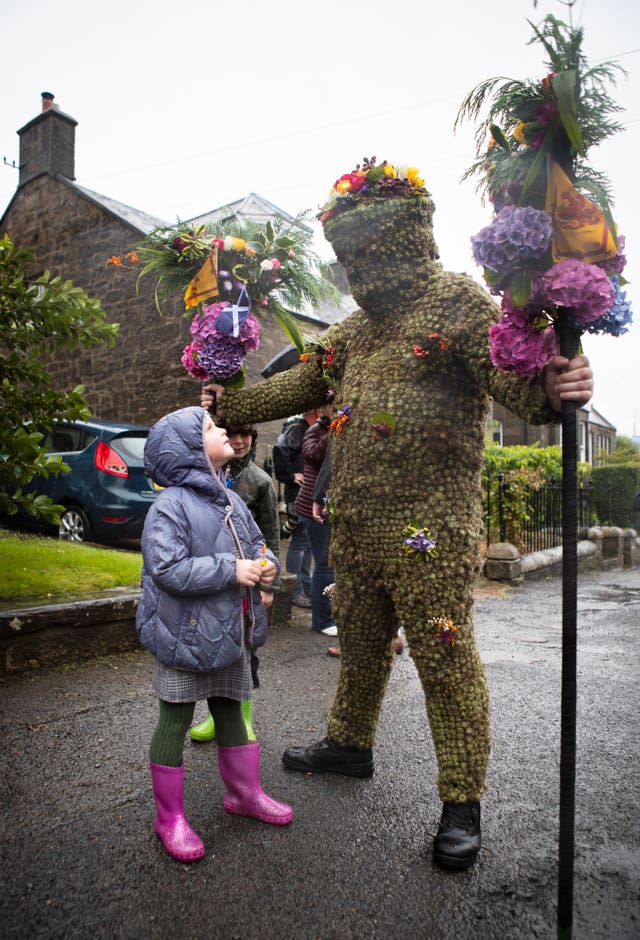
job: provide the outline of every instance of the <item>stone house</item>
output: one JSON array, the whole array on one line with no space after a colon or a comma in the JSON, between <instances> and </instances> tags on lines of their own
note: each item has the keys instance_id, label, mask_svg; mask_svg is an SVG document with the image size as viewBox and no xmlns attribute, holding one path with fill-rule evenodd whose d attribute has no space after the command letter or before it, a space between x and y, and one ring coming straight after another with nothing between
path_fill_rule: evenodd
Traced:
<instances>
[{"instance_id":1,"label":"stone house","mask_svg":"<svg viewBox=\"0 0 640 940\"><path fill-rule=\"evenodd\" d=\"M121 255L153 229L171 224L89 190L75 182L75 119L59 110L50 93L44 92L41 112L18 131L20 142L18 187L0 221L0 229L19 247L33 247L36 275L45 270L69 280L100 301L109 321L120 323L115 347L100 346L57 354L47 365L56 387L67 390L85 384L85 397L94 416L104 419L150 424L169 411L199 402L200 385L186 373L180 361L183 348L192 340L181 297L166 305L163 317L156 311L152 278L142 279L136 292L137 272L106 264L111 255ZM187 221L192 224L246 218L263 223L277 215L291 223L295 219L253 192L242 199ZM260 349L246 357L247 384L256 383L264 366L290 343L276 322L263 319ZM302 333L318 334L345 312L329 303L323 309L302 317ZM280 421L260 426L258 460L262 463L282 426Z\"/></svg>"},{"instance_id":2,"label":"stone house","mask_svg":"<svg viewBox=\"0 0 640 940\"><path fill-rule=\"evenodd\" d=\"M561 424L532 425L520 418L498 403L493 402L490 420L490 434L493 440L503 446L539 444L542 448L561 444L562 434ZM578 460L597 466L601 454L614 452L616 444L616 428L593 407L591 403L577 411L578 434Z\"/></svg>"}]
</instances>

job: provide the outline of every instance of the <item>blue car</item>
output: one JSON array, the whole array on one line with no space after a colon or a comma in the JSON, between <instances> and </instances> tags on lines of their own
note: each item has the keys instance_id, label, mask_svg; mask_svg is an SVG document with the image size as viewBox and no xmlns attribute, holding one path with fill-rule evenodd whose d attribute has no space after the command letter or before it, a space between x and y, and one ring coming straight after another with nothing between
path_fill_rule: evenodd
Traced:
<instances>
[{"instance_id":1,"label":"blue car","mask_svg":"<svg viewBox=\"0 0 640 940\"><path fill-rule=\"evenodd\" d=\"M23 490L49 496L54 503L64 505L57 534L62 539L79 542L90 541L110 543L140 538L146 515L158 491L144 470L143 453L149 428L145 426L92 419L86 422L81 421L57 423L41 442L46 454L58 454L71 470L49 478L37 477ZM15 515L2 520L8 525L34 529L55 535L55 526L20 511Z\"/></svg>"}]
</instances>

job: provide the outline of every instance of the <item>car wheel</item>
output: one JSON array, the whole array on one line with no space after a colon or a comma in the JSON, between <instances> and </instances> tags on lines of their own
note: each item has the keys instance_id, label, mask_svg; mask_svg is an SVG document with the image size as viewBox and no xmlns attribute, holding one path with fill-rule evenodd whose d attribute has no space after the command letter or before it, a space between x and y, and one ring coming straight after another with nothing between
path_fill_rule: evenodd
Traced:
<instances>
[{"instance_id":1,"label":"car wheel","mask_svg":"<svg viewBox=\"0 0 640 940\"><path fill-rule=\"evenodd\" d=\"M84 511L78 507L71 507L64 510L61 515L59 527L59 539L77 542L83 542L88 540L90 531L90 527L88 519Z\"/></svg>"}]
</instances>

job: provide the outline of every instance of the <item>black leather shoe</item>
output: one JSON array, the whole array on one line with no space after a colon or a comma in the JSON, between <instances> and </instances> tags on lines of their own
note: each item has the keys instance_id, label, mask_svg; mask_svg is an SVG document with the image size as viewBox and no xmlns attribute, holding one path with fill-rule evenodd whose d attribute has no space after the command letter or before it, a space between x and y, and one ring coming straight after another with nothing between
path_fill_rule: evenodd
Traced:
<instances>
[{"instance_id":1,"label":"black leather shoe","mask_svg":"<svg viewBox=\"0 0 640 940\"><path fill-rule=\"evenodd\" d=\"M372 750L340 746L328 738L305 747L291 747L284 752L282 760L288 768L303 772L328 772L361 778L373 776L374 768Z\"/></svg>"},{"instance_id":2,"label":"black leather shoe","mask_svg":"<svg viewBox=\"0 0 640 940\"><path fill-rule=\"evenodd\" d=\"M480 803L476 801L459 804L445 801L438 831L434 841L434 860L442 867L451 870L465 870L473 865L481 848Z\"/></svg>"}]
</instances>

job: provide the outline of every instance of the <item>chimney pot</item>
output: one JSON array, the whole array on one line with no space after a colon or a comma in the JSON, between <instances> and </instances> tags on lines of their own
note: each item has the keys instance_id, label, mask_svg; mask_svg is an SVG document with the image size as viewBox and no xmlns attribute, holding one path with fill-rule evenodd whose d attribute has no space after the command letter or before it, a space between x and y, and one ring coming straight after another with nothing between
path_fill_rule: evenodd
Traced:
<instances>
[{"instance_id":1,"label":"chimney pot","mask_svg":"<svg viewBox=\"0 0 640 940\"><path fill-rule=\"evenodd\" d=\"M54 106L53 102L54 100L54 95L50 92L45 91L41 93L42 101L42 111L50 110Z\"/></svg>"}]
</instances>

